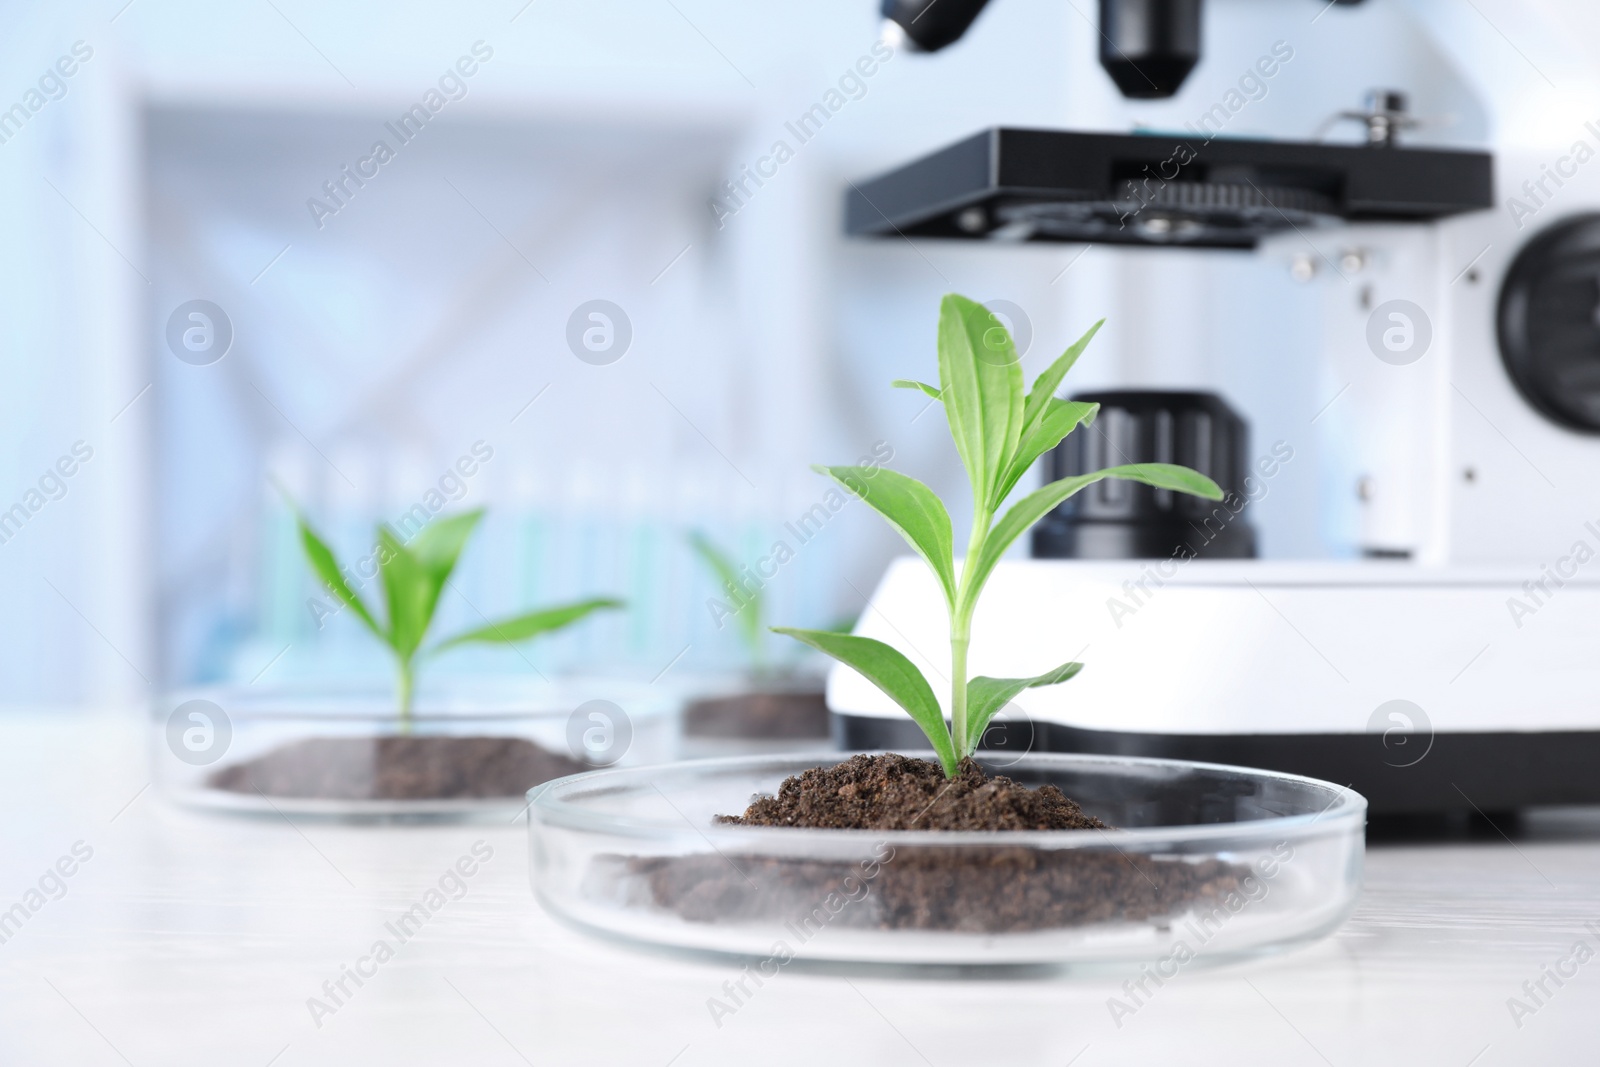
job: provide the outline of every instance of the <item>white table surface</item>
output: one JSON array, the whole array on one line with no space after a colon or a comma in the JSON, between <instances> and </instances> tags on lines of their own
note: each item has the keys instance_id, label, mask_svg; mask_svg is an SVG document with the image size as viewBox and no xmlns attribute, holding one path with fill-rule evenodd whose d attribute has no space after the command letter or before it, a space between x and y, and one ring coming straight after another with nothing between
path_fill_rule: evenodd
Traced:
<instances>
[{"instance_id":1,"label":"white table surface","mask_svg":"<svg viewBox=\"0 0 1600 1067\"><path fill-rule=\"evenodd\" d=\"M1034 1064L1207 1063L1492 1065L1600 1062L1600 954L1518 1026L1506 1001L1581 940L1600 951L1600 885L1600 812L1542 812L1517 839L1372 847L1365 893L1355 917L1332 939L1283 957L1211 970L1185 970L1118 1028L1106 1005L1119 983L1104 979L964 980L821 976L783 972L719 1027L706 1006L736 968L636 953L573 933L541 912L529 890L523 825L375 827L223 817L173 808L148 783L142 722L134 715L9 713L0 717L0 911L10 907L80 840L94 853L0 950L0 1064L279 1066L322 1064L677 1064ZM462 897L445 909L318 1027L306 1004L478 840L495 850Z\"/></svg>"}]
</instances>

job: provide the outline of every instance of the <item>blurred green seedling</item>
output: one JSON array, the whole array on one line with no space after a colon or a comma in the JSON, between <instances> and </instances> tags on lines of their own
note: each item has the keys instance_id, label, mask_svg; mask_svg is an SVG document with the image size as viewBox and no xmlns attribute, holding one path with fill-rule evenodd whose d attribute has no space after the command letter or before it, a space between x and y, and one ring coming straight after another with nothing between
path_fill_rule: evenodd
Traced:
<instances>
[{"instance_id":1,"label":"blurred green seedling","mask_svg":"<svg viewBox=\"0 0 1600 1067\"><path fill-rule=\"evenodd\" d=\"M566 628L594 612L625 607L623 600L606 597L591 598L508 617L459 633L424 647L441 595L484 512L480 509L441 518L422 528L409 542L403 542L387 524L377 528L377 560L382 584L385 619L382 623L349 583L333 551L296 508L300 538L307 560L316 575L340 601L350 608L368 631L388 648L396 661L397 700L402 729L409 729L417 670L421 661L459 646L470 644L511 645Z\"/></svg>"}]
</instances>

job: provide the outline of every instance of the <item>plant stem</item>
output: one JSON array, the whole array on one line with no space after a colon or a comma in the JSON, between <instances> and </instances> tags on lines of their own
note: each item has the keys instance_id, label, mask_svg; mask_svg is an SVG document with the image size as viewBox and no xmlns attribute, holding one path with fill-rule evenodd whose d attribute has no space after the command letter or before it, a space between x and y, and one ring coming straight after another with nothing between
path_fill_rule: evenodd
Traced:
<instances>
[{"instance_id":1,"label":"plant stem","mask_svg":"<svg viewBox=\"0 0 1600 1067\"><path fill-rule=\"evenodd\" d=\"M969 587L968 579L981 554L988 535L992 514L982 507L975 507L972 531L962 569L962 575L954 605L951 611L951 704L953 745L957 761L970 754L967 742L967 656L970 639L971 618L979 589Z\"/></svg>"},{"instance_id":2,"label":"plant stem","mask_svg":"<svg viewBox=\"0 0 1600 1067\"><path fill-rule=\"evenodd\" d=\"M758 677L763 676L766 671L764 648L764 635L766 631L762 623L761 601L755 600L748 608L755 613L749 640L750 661L753 674Z\"/></svg>"},{"instance_id":3,"label":"plant stem","mask_svg":"<svg viewBox=\"0 0 1600 1067\"><path fill-rule=\"evenodd\" d=\"M966 755L965 746L967 710L966 676L969 639L967 629L963 628L959 634L953 629L951 643L952 683L952 729L955 752L958 761Z\"/></svg>"},{"instance_id":4,"label":"plant stem","mask_svg":"<svg viewBox=\"0 0 1600 1067\"><path fill-rule=\"evenodd\" d=\"M414 665L410 659L404 659L399 664L397 684L401 734L410 734L412 725L411 720L414 684Z\"/></svg>"}]
</instances>

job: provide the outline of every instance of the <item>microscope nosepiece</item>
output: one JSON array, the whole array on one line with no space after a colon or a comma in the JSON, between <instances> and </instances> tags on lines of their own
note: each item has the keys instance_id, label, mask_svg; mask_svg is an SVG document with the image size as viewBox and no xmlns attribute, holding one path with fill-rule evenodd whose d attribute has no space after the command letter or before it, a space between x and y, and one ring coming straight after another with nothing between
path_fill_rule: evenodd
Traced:
<instances>
[{"instance_id":1,"label":"microscope nosepiece","mask_svg":"<svg viewBox=\"0 0 1600 1067\"><path fill-rule=\"evenodd\" d=\"M903 35L904 44L919 51L934 52L954 43L962 37L985 6L988 0L883 0L882 11L884 18L895 25ZM887 41L892 30L884 34Z\"/></svg>"}]
</instances>

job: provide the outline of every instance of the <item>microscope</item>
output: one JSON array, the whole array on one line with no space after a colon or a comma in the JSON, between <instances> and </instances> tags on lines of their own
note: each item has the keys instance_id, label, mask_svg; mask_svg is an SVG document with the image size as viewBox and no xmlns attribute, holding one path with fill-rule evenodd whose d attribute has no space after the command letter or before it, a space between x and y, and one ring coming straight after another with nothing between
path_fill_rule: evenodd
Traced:
<instances>
[{"instance_id":1,"label":"microscope","mask_svg":"<svg viewBox=\"0 0 1600 1067\"><path fill-rule=\"evenodd\" d=\"M1070 657L1087 665L1070 684L1025 691L984 739L992 762L1024 750L1174 757L1308 774L1363 792L1375 813L1508 812L1534 805L1600 803L1600 188L1600 70L1578 46L1600 17L1575 1L1510 7L1411 0L1254 0L1245 13L1303 7L1306 19L1388 17L1426 39L1465 102L1483 114L1484 144L1444 147L1410 140L1428 117L1412 113L1404 68L1383 89L1351 84L1346 99L1366 104L1327 116L1360 136L1341 141L1229 137L1204 117L1179 129L1115 132L991 127L849 187L845 230L862 239L1091 244L1273 259L1317 292L1316 313L1282 358L1318 361L1329 399L1307 430L1338 441L1316 474L1352 535L1345 558L1261 558L1250 504L1295 455L1283 441L1251 449L1249 413L1218 391L1112 389L1081 396L1102 403L1100 418L1046 458L1048 479L1122 462L1175 461L1206 471L1230 494L1220 505L1110 481L1079 494L1035 529L1031 558L1008 559L992 578L969 658L974 674L1025 676ZM1099 0L1098 63L1124 99L1170 99L1202 61L1207 12L1235 0ZM900 559L884 575L856 631L897 646L936 679L944 666L918 651L947 648L937 585L918 560ZM916 728L859 674L836 666L828 684L836 740L856 749L914 745ZM907 51L936 53L981 30L986 0L884 0L885 37ZM1515 44L1493 19L1519 12ZM1284 58L1263 47L1261 77Z\"/></svg>"}]
</instances>

